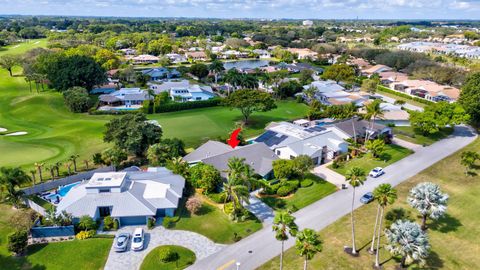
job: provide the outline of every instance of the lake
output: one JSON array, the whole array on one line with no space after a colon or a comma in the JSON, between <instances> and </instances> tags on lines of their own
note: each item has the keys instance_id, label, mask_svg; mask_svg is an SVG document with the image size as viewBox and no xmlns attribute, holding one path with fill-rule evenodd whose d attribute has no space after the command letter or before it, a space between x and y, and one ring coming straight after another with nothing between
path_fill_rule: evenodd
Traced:
<instances>
[{"instance_id":1,"label":"lake","mask_svg":"<svg viewBox=\"0 0 480 270\"><path fill-rule=\"evenodd\" d=\"M224 64L225 69L228 70L234 68L245 69L245 68L249 69L253 69L261 67L268 66L269 62L268 60L261 60L257 59L259 60L245 60L226 62Z\"/></svg>"}]
</instances>

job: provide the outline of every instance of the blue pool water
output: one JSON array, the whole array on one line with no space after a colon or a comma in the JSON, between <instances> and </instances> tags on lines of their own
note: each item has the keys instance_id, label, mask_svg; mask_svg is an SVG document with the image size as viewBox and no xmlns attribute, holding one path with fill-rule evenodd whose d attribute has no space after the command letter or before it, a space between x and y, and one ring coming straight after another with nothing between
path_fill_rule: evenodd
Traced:
<instances>
[{"instance_id":1,"label":"blue pool water","mask_svg":"<svg viewBox=\"0 0 480 270\"><path fill-rule=\"evenodd\" d=\"M58 195L60 198L65 197L70 190L75 186L79 184L80 184L80 182L76 182L76 183L69 184L62 187L58 189L57 194L51 194L45 197L48 199L52 201L55 201L57 198Z\"/></svg>"}]
</instances>

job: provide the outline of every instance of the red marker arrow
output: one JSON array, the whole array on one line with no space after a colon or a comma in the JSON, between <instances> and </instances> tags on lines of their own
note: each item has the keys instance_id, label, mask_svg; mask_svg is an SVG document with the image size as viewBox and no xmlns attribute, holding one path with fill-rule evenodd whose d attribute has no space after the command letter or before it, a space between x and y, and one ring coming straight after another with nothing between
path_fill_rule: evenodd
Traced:
<instances>
[{"instance_id":1,"label":"red marker arrow","mask_svg":"<svg viewBox=\"0 0 480 270\"><path fill-rule=\"evenodd\" d=\"M234 130L231 135L230 137L231 138L227 140L228 144L233 148L234 148L239 145L240 141L237 137L241 130L241 128L237 128L239 129Z\"/></svg>"}]
</instances>

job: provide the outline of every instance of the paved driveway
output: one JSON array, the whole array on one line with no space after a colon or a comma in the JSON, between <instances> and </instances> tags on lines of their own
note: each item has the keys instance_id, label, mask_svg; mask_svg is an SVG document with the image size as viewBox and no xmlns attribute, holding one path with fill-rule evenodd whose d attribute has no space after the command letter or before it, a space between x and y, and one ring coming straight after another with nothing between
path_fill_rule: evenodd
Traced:
<instances>
[{"instance_id":1,"label":"paved driveway","mask_svg":"<svg viewBox=\"0 0 480 270\"><path fill-rule=\"evenodd\" d=\"M177 230L167 230L160 226L148 231L145 226L145 244L146 248L144 250L136 252L130 250L130 243L126 252L118 253L111 249L104 270L134 270L139 269L146 255L154 248L163 245L175 245L182 246L191 250L195 253L197 260L203 259L217 252L222 249L223 245L216 244L207 238L199 234L193 232ZM131 226L122 227L118 232L129 232L131 235L136 227Z\"/></svg>"},{"instance_id":2,"label":"paved driveway","mask_svg":"<svg viewBox=\"0 0 480 270\"><path fill-rule=\"evenodd\" d=\"M323 179L337 186L337 188L341 188L342 184L346 184L345 178L344 176L326 167L332 163L330 161L329 163L323 164L314 168L313 173Z\"/></svg>"},{"instance_id":3,"label":"paved driveway","mask_svg":"<svg viewBox=\"0 0 480 270\"><path fill-rule=\"evenodd\" d=\"M359 195L372 190L381 183L389 183L395 186L415 175L439 161L464 147L473 141L476 137L470 128L463 127L456 127L453 135L430 146L418 149L415 153L385 168L386 174L376 179L369 178L364 185L358 188ZM236 261L241 263L240 270L251 270L260 266L280 253L281 243L276 240L271 228L267 227L234 244L223 248L221 253L215 254L199 261L188 269L203 270L213 270L217 269L228 270L234 270ZM351 189L341 190L318 201L298 211L294 215L300 228L311 228L319 231L350 212L351 208ZM285 244L285 249L294 246L294 239L290 238ZM356 208L360 207L361 203L357 199L354 206ZM349 239L345 239L345 244L349 244Z\"/></svg>"},{"instance_id":4,"label":"paved driveway","mask_svg":"<svg viewBox=\"0 0 480 270\"><path fill-rule=\"evenodd\" d=\"M274 210L266 204L259 199L256 195L258 192L258 190L250 193L249 204L244 204L245 207L252 213L262 222L263 226L268 226L272 224L275 213L274 215Z\"/></svg>"}]
</instances>

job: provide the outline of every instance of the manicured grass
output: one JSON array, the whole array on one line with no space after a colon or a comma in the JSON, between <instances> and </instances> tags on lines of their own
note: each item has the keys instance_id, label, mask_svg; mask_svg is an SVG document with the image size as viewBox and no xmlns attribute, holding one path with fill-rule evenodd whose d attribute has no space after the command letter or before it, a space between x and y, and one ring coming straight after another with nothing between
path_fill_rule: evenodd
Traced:
<instances>
[{"instance_id":1,"label":"manicured grass","mask_svg":"<svg viewBox=\"0 0 480 270\"><path fill-rule=\"evenodd\" d=\"M309 179L313 181L312 185L308 187L300 188L295 192L293 196L284 199L280 198L270 197L265 197L261 199L264 202L271 207L276 210L285 209L289 209L293 207L299 209L303 208L323 198L336 191L336 186L312 174L308 174L304 179Z\"/></svg>"},{"instance_id":2,"label":"manicured grass","mask_svg":"<svg viewBox=\"0 0 480 270\"><path fill-rule=\"evenodd\" d=\"M47 210L52 209L54 210L55 209L55 205L35 195L32 195L28 196L29 199L37 204Z\"/></svg>"},{"instance_id":3,"label":"manicured grass","mask_svg":"<svg viewBox=\"0 0 480 270\"><path fill-rule=\"evenodd\" d=\"M143 262L140 268L142 270L155 270L159 269L166 270L177 270L184 269L195 262L196 258L195 254L190 250L186 248L179 246L171 245L166 246L161 246L157 247L150 252L146 257ZM171 249L171 250L179 255L179 259L174 262L165 263L160 260L159 255L161 251L167 249L167 248Z\"/></svg>"},{"instance_id":4,"label":"manicured grass","mask_svg":"<svg viewBox=\"0 0 480 270\"><path fill-rule=\"evenodd\" d=\"M0 48L0 56L4 55L5 54L10 54L15 55L22 54L31 49L41 47L46 47L47 43L47 39L34 39L30 40L27 40L27 42L20 43L7 46L3 47Z\"/></svg>"},{"instance_id":5,"label":"manicured grass","mask_svg":"<svg viewBox=\"0 0 480 270\"><path fill-rule=\"evenodd\" d=\"M235 242L234 241L235 232L238 237L245 237L262 228L261 222L253 216L248 220L241 222L234 222L230 220L226 214L224 214L222 210L215 206L204 203L199 211L196 215L192 216L187 210L183 209L182 211L180 220L174 224L174 229L191 231L196 232L205 236L217 243L227 244Z\"/></svg>"},{"instance_id":6,"label":"manicured grass","mask_svg":"<svg viewBox=\"0 0 480 270\"><path fill-rule=\"evenodd\" d=\"M219 137L227 137L229 133L235 128L235 122L242 122L242 116L238 110L231 110L225 107L212 107L199 109L151 115L147 117L157 120L164 130L164 136L169 137L176 137L184 140L187 146L197 146L210 139L216 139ZM291 101L277 101L277 109L267 112L260 112L252 114L247 127L244 131L245 138L261 134L267 124L273 121L279 121L290 120L300 118L305 116L307 109L307 105Z\"/></svg>"},{"instance_id":7,"label":"manicured grass","mask_svg":"<svg viewBox=\"0 0 480 270\"><path fill-rule=\"evenodd\" d=\"M453 128L445 128L436 133L425 136L421 132L414 130L414 128L410 126L400 126L392 128L396 137L403 140L422 145L430 145L448 136L453 132Z\"/></svg>"},{"instance_id":8,"label":"manicured grass","mask_svg":"<svg viewBox=\"0 0 480 270\"><path fill-rule=\"evenodd\" d=\"M368 174L373 168L378 167L385 167L400 160L409 155L413 153L411 150L397 145L391 144L385 146L385 150L383 154L378 158L374 158L367 154L366 154L361 157L352 159L346 162L343 162L339 168L334 168L329 164L329 168L343 175L345 175L347 171L354 167L360 167Z\"/></svg>"},{"instance_id":9,"label":"manicured grass","mask_svg":"<svg viewBox=\"0 0 480 270\"><path fill-rule=\"evenodd\" d=\"M113 239L103 238L98 238L83 240L75 240L71 241L46 244L42 244L30 246L27 251L27 255L22 257L14 257L7 251L7 236L16 229L10 224L10 217L16 212L8 205L0 204L0 241L0 269L19 270L27 270L32 269L39 270L46 269L50 270L77 269L83 269L87 270L94 269L102 269L106 261Z\"/></svg>"},{"instance_id":10,"label":"manicured grass","mask_svg":"<svg viewBox=\"0 0 480 270\"><path fill-rule=\"evenodd\" d=\"M420 217L416 216L416 211L406 204L406 198L410 189L420 182L430 181L440 185L442 191L448 193L450 197L448 204L447 215L437 221L429 221L428 237L432 248L425 266L412 265L409 269L480 269L479 245L480 239L479 219L480 215L480 184L479 177L465 176L464 167L460 165L460 158L461 152L467 150L480 152L480 138L462 150L443 160L398 186L398 198L393 206L388 209L401 207L411 212L411 216L420 224ZM350 217L347 215L320 232L324 242L323 251L315 256L309 263L309 269L371 269L375 258L368 254L366 250L371 240L376 211L376 205L372 203L356 210L355 214L356 220L355 229L356 227L357 246L361 249L359 258L350 257L343 252L343 245L351 245ZM301 269L303 261L296 253L293 248L286 252L284 264L284 270ZM397 258L393 258L383 247L386 241L382 238L381 259L384 269L394 269L398 263ZM278 269L278 257L258 269Z\"/></svg>"}]
</instances>

